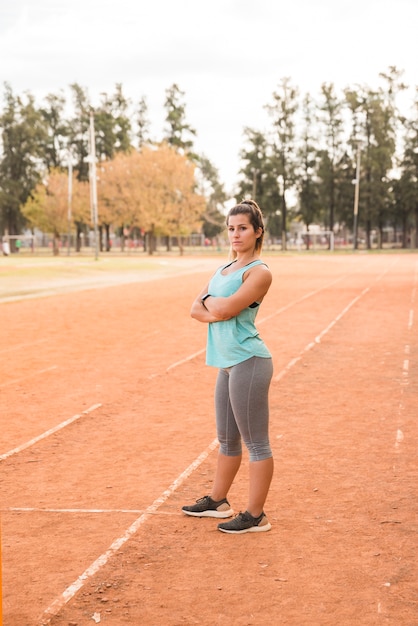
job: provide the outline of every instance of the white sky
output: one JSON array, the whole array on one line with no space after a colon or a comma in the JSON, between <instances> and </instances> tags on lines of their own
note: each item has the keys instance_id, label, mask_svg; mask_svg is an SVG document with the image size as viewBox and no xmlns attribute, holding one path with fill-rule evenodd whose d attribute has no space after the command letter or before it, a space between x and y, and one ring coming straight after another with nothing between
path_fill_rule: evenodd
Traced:
<instances>
[{"instance_id":1,"label":"white sky","mask_svg":"<svg viewBox=\"0 0 418 626\"><path fill-rule=\"evenodd\" d=\"M98 105L100 92L113 93L116 83L121 83L124 94L136 104L143 95L147 97L152 138L161 139L164 122L165 90L176 82L185 93L186 121L196 129L195 149L207 156L218 169L227 192L232 193L240 169L239 152L243 145L242 130L246 126L264 131L270 125L264 106L272 101L272 95L283 77L289 77L302 94L309 91L314 98L318 97L322 82L334 83L337 91L360 84L375 87L382 85L379 75L393 65L404 72L403 79L410 86L408 97L412 100L418 80L418 0L193 0L15 0L0 0L0 96L3 97L3 83L8 82L17 96L29 91L35 95L38 105L46 94L63 92L69 98L69 84L76 82L88 90L93 106Z\"/></svg>"}]
</instances>

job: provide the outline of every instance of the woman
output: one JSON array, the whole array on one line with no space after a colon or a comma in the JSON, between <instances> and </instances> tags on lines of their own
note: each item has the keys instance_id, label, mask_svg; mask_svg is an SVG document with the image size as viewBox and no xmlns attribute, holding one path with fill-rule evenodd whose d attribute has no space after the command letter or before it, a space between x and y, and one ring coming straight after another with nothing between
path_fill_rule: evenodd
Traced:
<instances>
[{"instance_id":1,"label":"woman","mask_svg":"<svg viewBox=\"0 0 418 626\"><path fill-rule=\"evenodd\" d=\"M255 201L241 201L229 211L226 222L233 261L217 269L207 286L198 295L191 308L191 317L208 325L206 364L219 368L215 392L215 402L217 434L220 446L215 477L211 494L197 500L196 504L181 508L185 514L200 517L228 518L234 514L226 497L241 464L242 454L241 439L249 451L249 494L247 508L230 521L218 524L218 530L229 533L261 532L270 530L271 526L263 510L273 475L273 459L269 441L268 427L269 417L268 393L273 371L271 354L260 337L254 323L259 307L271 284L272 276L270 271L260 258L264 234L263 214Z\"/></svg>"}]
</instances>

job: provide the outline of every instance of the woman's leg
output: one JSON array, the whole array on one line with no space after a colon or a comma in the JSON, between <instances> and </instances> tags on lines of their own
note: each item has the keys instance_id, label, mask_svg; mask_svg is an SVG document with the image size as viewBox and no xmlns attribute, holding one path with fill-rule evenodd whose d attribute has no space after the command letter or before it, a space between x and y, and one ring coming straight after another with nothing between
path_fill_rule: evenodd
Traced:
<instances>
[{"instance_id":1,"label":"woman's leg","mask_svg":"<svg viewBox=\"0 0 418 626\"><path fill-rule=\"evenodd\" d=\"M211 496L216 501L226 498L230 488L241 464L242 456L241 436L237 427L231 405L229 395L230 370L220 369L218 373L215 390L215 403L217 435L220 445L215 476Z\"/></svg>"},{"instance_id":2,"label":"woman's leg","mask_svg":"<svg viewBox=\"0 0 418 626\"><path fill-rule=\"evenodd\" d=\"M249 465L249 497L247 511L254 517L258 517L262 513L272 479L274 468L273 456L269 458L261 461L252 461Z\"/></svg>"},{"instance_id":3,"label":"woman's leg","mask_svg":"<svg viewBox=\"0 0 418 626\"><path fill-rule=\"evenodd\" d=\"M249 497L247 510L255 517L259 516L263 510L264 504L267 497L273 475L274 463L269 442L269 417L268 394L272 373L272 364L271 359L264 359L255 357L234 367L231 372L230 383L229 387L231 404L240 433L249 451L250 458L249 479Z\"/></svg>"},{"instance_id":4,"label":"woman's leg","mask_svg":"<svg viewBox=\"0 0 418 626\"><path fill-rule=\"evenodd\" d=\"M228 497L227 495L241 464L242 455L236 456L226 456L219 452L217 462L217 466L211 496L213 500L218 501Z\"/></svg>"}]
</instances>

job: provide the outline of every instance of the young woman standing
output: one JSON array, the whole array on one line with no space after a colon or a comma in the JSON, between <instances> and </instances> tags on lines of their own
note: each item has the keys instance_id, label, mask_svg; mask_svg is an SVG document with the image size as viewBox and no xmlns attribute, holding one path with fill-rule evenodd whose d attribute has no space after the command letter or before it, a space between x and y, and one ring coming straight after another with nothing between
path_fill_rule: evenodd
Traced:
<instances>
[{"instance_id":1,"label":"young woman standing","mask_svg":"<svg viewBox=\"0 0 418 626\"><path fill-rule=\"evenodd\" d=\"M208 324L206 364L219 368L215 391L215 400L217 435L220 445L215 476L211 494L199 499L195 504L182 507L184 513L190 516L224 518L231 517L233 512L227 499L227 495L241 464L243 439L249 453L249 496L245 512L240 512L233 520L218 524L219 531L230 533L260 532L270 530L271 525L263 511L273 474L273 459L269 439L269 416L268 393L273 371L271 355L255 327L255 319L260 305L270 286L272 279L271 271L260 258L264 234L264 225L261 211L255 201L243 201L230 210L227 216L228 235L233 260L217 270L205 288L199 294L191 307L191 316L200 322Z\"/></svg>"}]
</instances>

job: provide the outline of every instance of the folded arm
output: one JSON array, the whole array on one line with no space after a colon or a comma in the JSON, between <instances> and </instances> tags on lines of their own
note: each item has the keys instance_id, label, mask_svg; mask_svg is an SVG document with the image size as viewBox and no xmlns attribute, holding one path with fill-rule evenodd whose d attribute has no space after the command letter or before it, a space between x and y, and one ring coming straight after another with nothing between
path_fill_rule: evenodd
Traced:
<instances>
[{"instance_id":1,"label":"folded arm","mask_svg":"<svg viewBox=\"0 0 418 626\"><path fill-rule=\"evenodd\" d=\"M244 276L243 282L239 289L233 294L227 297L208 297L202 303L202 299L207 293L207 287L200 293L192 305L191 316L196 319L202 322L212 322L228 320L236 316L244 309L250 306L256 302L260 303L264 297L268 290L272 281L272 276L270 270L264 265L259 265L250 269Z\"/></svg>"}]
</instances>

